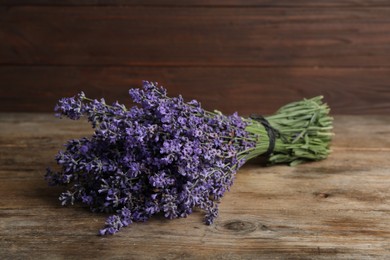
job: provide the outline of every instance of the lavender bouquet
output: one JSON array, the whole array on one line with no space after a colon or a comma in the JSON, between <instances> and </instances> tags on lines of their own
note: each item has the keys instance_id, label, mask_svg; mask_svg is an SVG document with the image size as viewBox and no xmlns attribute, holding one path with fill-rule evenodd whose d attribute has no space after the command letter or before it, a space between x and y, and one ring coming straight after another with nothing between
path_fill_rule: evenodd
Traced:
<instances>
[{"instance_id":1,"label":"lavender bouquet","mask_svg":"<svg viewBox=\"0 0 390 260\"><path fill-rule=\"evenodd\" d=\"M104 99L98 100L87 98L83 92L74 97L60 99L56 107L57 115L76 120L85 115L95 131L92 136L68 141L65 145L65 149L57 154L56 160L61 169L55 171L48 169L45 176L50 185L61 185L67 188L60 196L61 205L68 205L80 200L94 212L112 213L99 233L103 235L115 233L132 222L145 221L153 215L159 213L170 219L189 216L196 207L205 211L205 224L212 224L218 214L218 202L233 183L236 172L245 162L260 155L267 156L270 164L283 163L294 165L307 161L324 159L328 156L331 137L332 122L327 105L321 102L322 96L289 104L281 108L272 116L264 117L255 115L245 119L235 114L227 116L217 111L210 112L203 109L198 101L185 102L182 97L168 97L166 89L159 87L156 83L144 82L142 89L130 89L129 93L134 103L139 104L128 109L117 102L111 105L106 104Z\"/></svg>"}]
</instances>

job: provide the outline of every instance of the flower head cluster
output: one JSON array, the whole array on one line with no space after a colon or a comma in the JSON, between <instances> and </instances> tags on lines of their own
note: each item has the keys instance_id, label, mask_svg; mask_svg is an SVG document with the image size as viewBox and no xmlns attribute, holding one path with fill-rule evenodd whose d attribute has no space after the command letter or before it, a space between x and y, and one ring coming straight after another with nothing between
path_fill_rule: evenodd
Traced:
<instances>
[{"instance_id":1,"label":"flower head cluster","mask_svg":"<svg viewBox=\"0 0 390 260\"><path fill-rule=\"evenodd\" d=\"M62 168L58 171L47 170L46 178L51 185L66 185L68 190L60 195L60 199L63 205L72 204L76 201L80 201L88 205L92 211L114 213L107 219L105 228L100 230L100 234L113 234L134 221L144 221L159 212L169 219L188 216L196 207L205 210L205 222L210 225L218 214L218 201L231 186L236 172L246 159L240 155L253 148L256 143L245 129L248 123L236 114L226 116L216 112L209 112L203 109L198 101L185 102L182 97L168 97L165 89L152 82L144 82L142 89L130 89L130 95L134 103L139 104L129 109L118 103L107 105L104 100L91 100L82 93L75 97L61 99L56 107L58 115L76 119L86 115L95 130L92 137L69 141L56 157L57 162Z\"/></svg>"}]
</instances>

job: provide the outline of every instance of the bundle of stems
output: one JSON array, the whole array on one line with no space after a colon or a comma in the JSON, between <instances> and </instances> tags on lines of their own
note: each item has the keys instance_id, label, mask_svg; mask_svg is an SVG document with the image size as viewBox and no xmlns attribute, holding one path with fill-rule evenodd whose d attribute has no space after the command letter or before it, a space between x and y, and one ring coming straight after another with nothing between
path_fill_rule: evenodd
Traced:
<instances>
[{"instance_id":1,"label":"bundle of stems","mask_svg":"<svg viewBox=\"0 0 390 260\"><path fill-rule=\"evenodd\" d=\"M327 104L322 102L323 96L318 96L313 98L290 103L282 107L273 115L265 117L275 132L275 145L273 151L268 158L269 164L287 163L293 166L306 161L315 161L325 159L331 151L329 147L333 135L332 131L333 127L332 125L333 119L329 114L330 109ZM256 146L240 154L246 161L259 156L267 152L271 141L266 127L256 119L249 118L245 120L250 123L245 130L253 134L251 137L256 139Z\"/></svg>"},{"instance_id":2,"label":"bundle of stems","mask_svg":"<svg viewBox=\"0 0 390 260\"><path fill-rule=\"evenodd\" d=\"M59 196L62 205L69 205L79 201L89 206L92 211L112 213L99 233L102 235L113 234L133 222L145 221L160 212L170 219L189 216L196 207L205 211L205 224L212 224L218 214L218 205L225 192L229 189L239 168L249 160L259 156L266 156L270 164L286 164L295 165L307 161L320 160L326 158L330 152L329 147L332 135L332 119L329 115L329 108L322 100L321 96L290 103L282 107L273 115L264 117L260 116L240 117L237 113L227 116L218 111L211 112L203 109L198 101L185 102L181 96L169 97L166 90L155 83L144 81L142 89L130 89L129 93L135 105L129 109L117 102L108 106L103 99L99 100L87 98L83 92L76 96L59 100L56 109L59 117L64 116L74 120L84 117L89 120L94 130L93 136L67 141L64 149L57 154L56 159L60 170L48 169L45 177L50 185L64 186L67 190Z\"/></svg>"}]
</instances>

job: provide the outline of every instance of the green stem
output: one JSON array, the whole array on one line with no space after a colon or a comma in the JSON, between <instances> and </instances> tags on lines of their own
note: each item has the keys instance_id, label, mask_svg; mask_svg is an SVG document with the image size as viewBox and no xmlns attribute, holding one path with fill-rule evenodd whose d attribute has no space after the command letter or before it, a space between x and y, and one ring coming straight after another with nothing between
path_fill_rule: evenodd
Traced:
<instances>
[{"instance_id":1,"label":"green stem","mask_svg":"<svg viewBox=\"0 0 390 260\"><path fill-rule=\"evenodd\" d=\"M295 165L307 161L313 161L324 159L329 155L330 151L329 147L333 133L332 119L329 115L330 110L326 104L322 103L322 96L291 103L286 105L281 108L273 115L266 117L271 126L277 130L280 134L275 141L275 146L273 152L268 159L271 164L282 163L287 163L291 165ZM269 138L266 130L262 124L252 119L246 119L249 124L245 129L252 135L257 137L257 144L253 149L245 151L239 154L240 158L244 158L248 160L263 154L268 150Z\"/></svg>"}]
</instances>

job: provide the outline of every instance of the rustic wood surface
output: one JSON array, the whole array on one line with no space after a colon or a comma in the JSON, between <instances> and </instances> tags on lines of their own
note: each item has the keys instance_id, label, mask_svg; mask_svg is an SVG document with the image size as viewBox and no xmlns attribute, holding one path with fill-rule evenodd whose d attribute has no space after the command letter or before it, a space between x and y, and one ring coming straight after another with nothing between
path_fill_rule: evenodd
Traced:
<instances>
[{"instance_id":1,"label":"rustic wood surface","mask_svg":"<svg viewBox=\"0 0 390 260\"><path fill-rule=\"evenodd\" d=\"M88 7L29 6L0 7L1 34L4 40L0 46L0 65L55 65L59 66L82 65L108 66L112 65L133 66L257 66L354 67L358 66L367 67L390 66L390 7L340 8L235 8L223 7L215 8L199 7L195 8L151 6L120 7L104 6L94 8Z\"/></svg>"},{"instance_id":2,"label":"rustic wood surface","mask_svg":"<svg viewBox=\"0 0 390 260\"><path fill-rule=\"evenodd\" d=\"M169 6L167 7L175 6L192 7L207 6L218 7L222 6L235 7L305 7L309 6L320 7L356 7L379 6L390 6L390 3L386 0L329 0L325 1L313 0L280 0L276 1L268 0L191 0L182 1L170 0L85 0L81 1L75 0L58 0L54 1L48 0L0 0L0 4L8 6L27 5L31 5L70 6L119 6Z\"/></svg>"},{"instance_id":3,"label":"rustic wood surface","mask_svg":"<svg viewBox=\"0 0 390 260\"><path fill-rule=\"evenodd\" d=\"M99 0L78 1L74 0L0 0L0 87L2 91L0 98L0 112L50 112L56 100L64 95L73 95L78 91L83 90L97 97L105 96L108 100L118 99L124 102L128 87L140 86L142 80L156 81L186 97L202 99L204 106L210 108L216 107L228 113L238 110L246 115L260 102L262 111L271 113L282 104L301 98L323 93L336 114L390 114L390 1L384 0L300 0L296 1L244 0L181 1Z\"/></svg>"},{"instance_id":4,"label":"rustic wood surface","mask_svg":"<svg viewBox=\"0 0 390 260\"><path fill-rule=\"evenodd\" d=\"M185 219L169 220L157 216L145 223L136 223L111 237L97 237L97 231L104 223L105 215L91 213L81 206L61 207L57 198L62 189L47 186L43 178L46 166L54 166L53 157L66 140L90 134L91 130L86 123L55 119L51 114L21 114L1 113L0 118L0 259L85 259L89 258L138 259L257 259L261 258L272 259L386 259L390 252L390 116L335 116L335 136L332 147L334 152L327 160L293 167L284 166L264 167L258 162L252 162L241 169L231 190L222 200L219 217L214 225L209 226L203 225L201 212L196 212Z\"/></svg>"},{"instance_id":5,"label":"rustic wood surface","mask_svg":"<svg viewBox=\"0 0 390 260\"><path fill-rule=\"evenodd\" d=\"M232 113L237 111L245 116L255 112L265 114L275 113L276 109L289 102L318 95L324 95L334 114L381 114L386 112L390 115L390 68L376 69L347 68L341 69L329 68L325 69L291 68L189 68L131 67L91 68L65 67L9 67L5 68L0 66L0 78L9 83L4 92L0 96L0 108L9 111L52 111L59 98L73 96L81 91L93 98L99 98L103 97L109 102L119 101L129 106L130 100L127 90L131 87L140 87L143 79L159 79L168 90L169 95L175 96L181 94L187 100L196 99L202 102L204 107L211 110L216 108L225 113ZM41 80L44 73L46 78Z\"/></svg>"}]
</instances>

